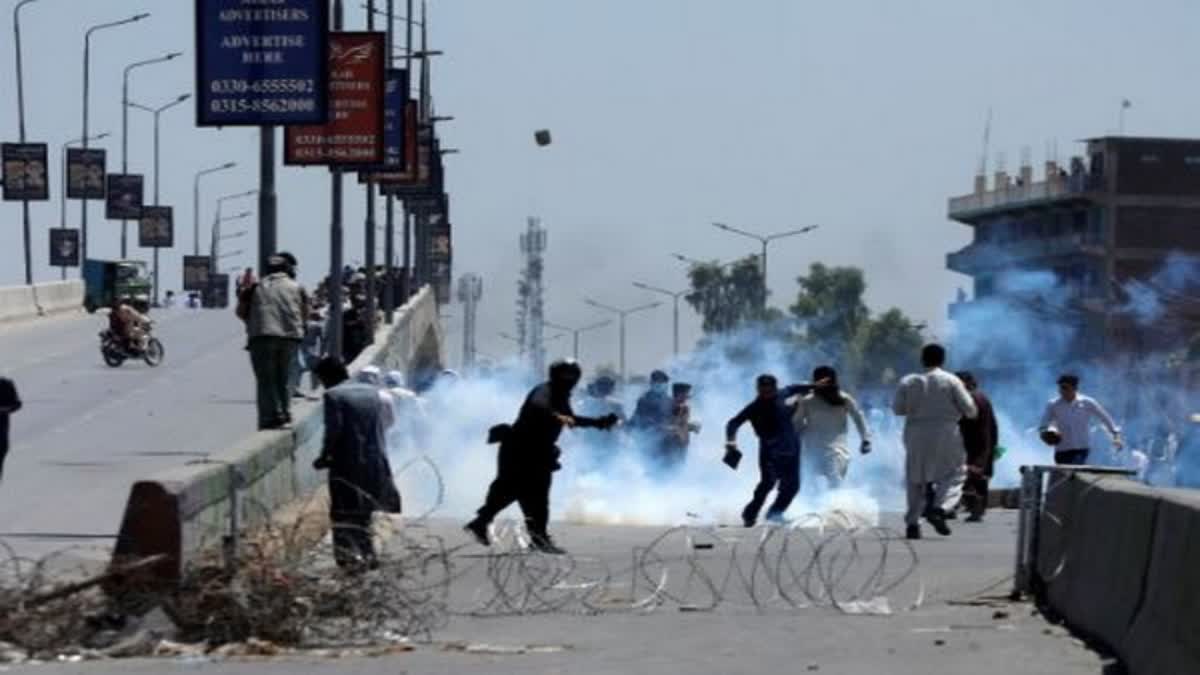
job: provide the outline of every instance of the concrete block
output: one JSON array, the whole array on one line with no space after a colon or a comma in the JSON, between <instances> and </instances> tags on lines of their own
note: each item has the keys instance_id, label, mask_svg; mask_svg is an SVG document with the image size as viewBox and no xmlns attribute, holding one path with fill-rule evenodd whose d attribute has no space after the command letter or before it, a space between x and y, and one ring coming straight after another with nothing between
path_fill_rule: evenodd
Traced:
<instances>
[{"instance_id":1,"label":"concrete block","mask_svg":"<svg viewBox=\"0 0 1200 675\"><path fill-rule=\"evenodd\" d=\"M1161 490L1152 553L1149 563L1144 599L1129 631L1122 641L1114 645L1130 672L1149 675L1185 673L1200 673L1200 492L1181 490Z\"/></svg>"},{"instance_id":2,"label":"concrete block","mask_svg":"<svg viewBox=\"0 0 1200 675\"><path fill-rule=\"evenodd\" d=\"M0 322L25 319L35 317L39 315L38 307L34 295L33 288L28 286L0 287Z\"/></svg>"}]
</instances>

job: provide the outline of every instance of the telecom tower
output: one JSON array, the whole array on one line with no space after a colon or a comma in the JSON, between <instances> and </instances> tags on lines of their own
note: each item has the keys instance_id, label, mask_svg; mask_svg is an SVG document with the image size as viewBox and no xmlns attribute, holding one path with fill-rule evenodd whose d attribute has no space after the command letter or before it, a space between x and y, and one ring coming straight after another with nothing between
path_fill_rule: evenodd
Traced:
<instances>
[{"instance_id":1,"label":"telecom tower","mask_svg":"<svg viewBox=\"0 0 1200 675\"><path fill-rule=\"evenodd\" d=\"M536 376L540 377L545 371L545 352L543 336L544 308L543 272L544 266L543 254L546 248L547 236L538 219L530 216L526 232L520 236L520 247L525 260L525 265L518 283L518 299L517 334L522 358L527 359Z\"/></svg>"},{"instance_id":2,"label":"telecom tower","mask_svg":"<svg viewBox=\"0 0 1200 675\"><path fill-rule=\"evenodd\" d=\"M477 354L476 338L477 332L477 315L478 305L482 296L482 279L476 274L467 274L460 277L458 285L458 299L463 305L463 346L462 367L463 371L469 371L475 366Z\"/></svg>"}]
</instances>

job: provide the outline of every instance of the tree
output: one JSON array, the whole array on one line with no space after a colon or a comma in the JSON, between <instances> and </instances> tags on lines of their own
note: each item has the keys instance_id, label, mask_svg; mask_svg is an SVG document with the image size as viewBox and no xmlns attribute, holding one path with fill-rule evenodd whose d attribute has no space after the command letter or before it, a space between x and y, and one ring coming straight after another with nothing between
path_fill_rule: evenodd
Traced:
<instances>
[{"instance_id":1,"label":"tree","mask_svg":"<svg viewBox=\"0 0 1200 675\"><path fill-rule=\"evenodd\" d=\"M692 291L684 298L688 304L703 317L703 328L706 333L726 333L762 317L764 284L757 257L749 256L727 266L722 266L715 262L693 265L688 272Z\"/></svg>"},{"instance_id":2,"label":"tree","mask_svg":"<svg viewBox=\"0 0 1200 675\"><path fill-rule=\"evenodd\" d=\"M915 323L896 308L892 308L877 318L868 320L863 323L856 338L854 350L855 356L853 365L857 382L862 385L890 384L898 375L912 368L924 341L921 330L923 325Z\"/></svg>"},{"instance_id":3,"label":"tree","mask_svg":"<svg viewBox=\"0 0 1200 675\"><path fill-rule=\"evenodd\" d=\"M829 267L821 263L812 263L808 275L796 278L800 288L795 302L790 309L791 313L803 326L807 345L841 361L850 355L850 349L863 326L869 320L869 311L863 300L866 287L862 270L855 267Z\"/></svg>"}]
</instances>

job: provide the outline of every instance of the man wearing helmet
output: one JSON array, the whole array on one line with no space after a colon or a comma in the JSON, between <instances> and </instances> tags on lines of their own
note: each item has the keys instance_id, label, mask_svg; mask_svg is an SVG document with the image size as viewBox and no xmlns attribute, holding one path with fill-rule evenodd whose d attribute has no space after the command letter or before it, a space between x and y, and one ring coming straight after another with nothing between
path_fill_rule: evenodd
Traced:
<instances>
[{"instance_id":1,"label":"man wearing helmet","mask_svg":"<svg viewBox=\"0 0 1200 675\"><path fill-rule=\"evenodd\" d=\"M514 423L493 427L488 442L499 442L497 477L489 488L485 503L479 510L476 518L464 527L480 544L489 545L488 527L496 515L515 501L520 505L533 548L544 553L560 554L565 552L555 545L547 531L549 516L549 498L553 472L560 468L557 441L564 427L610 429L618 423L618 417L614 414L594 418L575 415L570 404L571 392L581 379L581 368L572 360L560 360L550 365L548 381L537 386L527 396Z\"/></svg>"}]
</instances>

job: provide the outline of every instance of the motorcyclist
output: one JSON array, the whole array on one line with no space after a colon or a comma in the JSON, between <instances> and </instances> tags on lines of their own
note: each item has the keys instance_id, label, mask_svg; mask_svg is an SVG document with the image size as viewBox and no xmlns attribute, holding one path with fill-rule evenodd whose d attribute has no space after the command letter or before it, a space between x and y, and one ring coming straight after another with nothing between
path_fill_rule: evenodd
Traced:
<instances>
[{"instance_id":1,"label":"motorcyclist","mask_svg":"<svg viewBox=\"0 0 1200 675\"><path fill-rule=\"evenodd\" d=\"M126 296L115 296L112 303L109 316L110 330L116 339L118 339L127 351L140 352L144 351L150 323L148 318L133 307L131 299Z\"/></svg>"}]
</instances>

